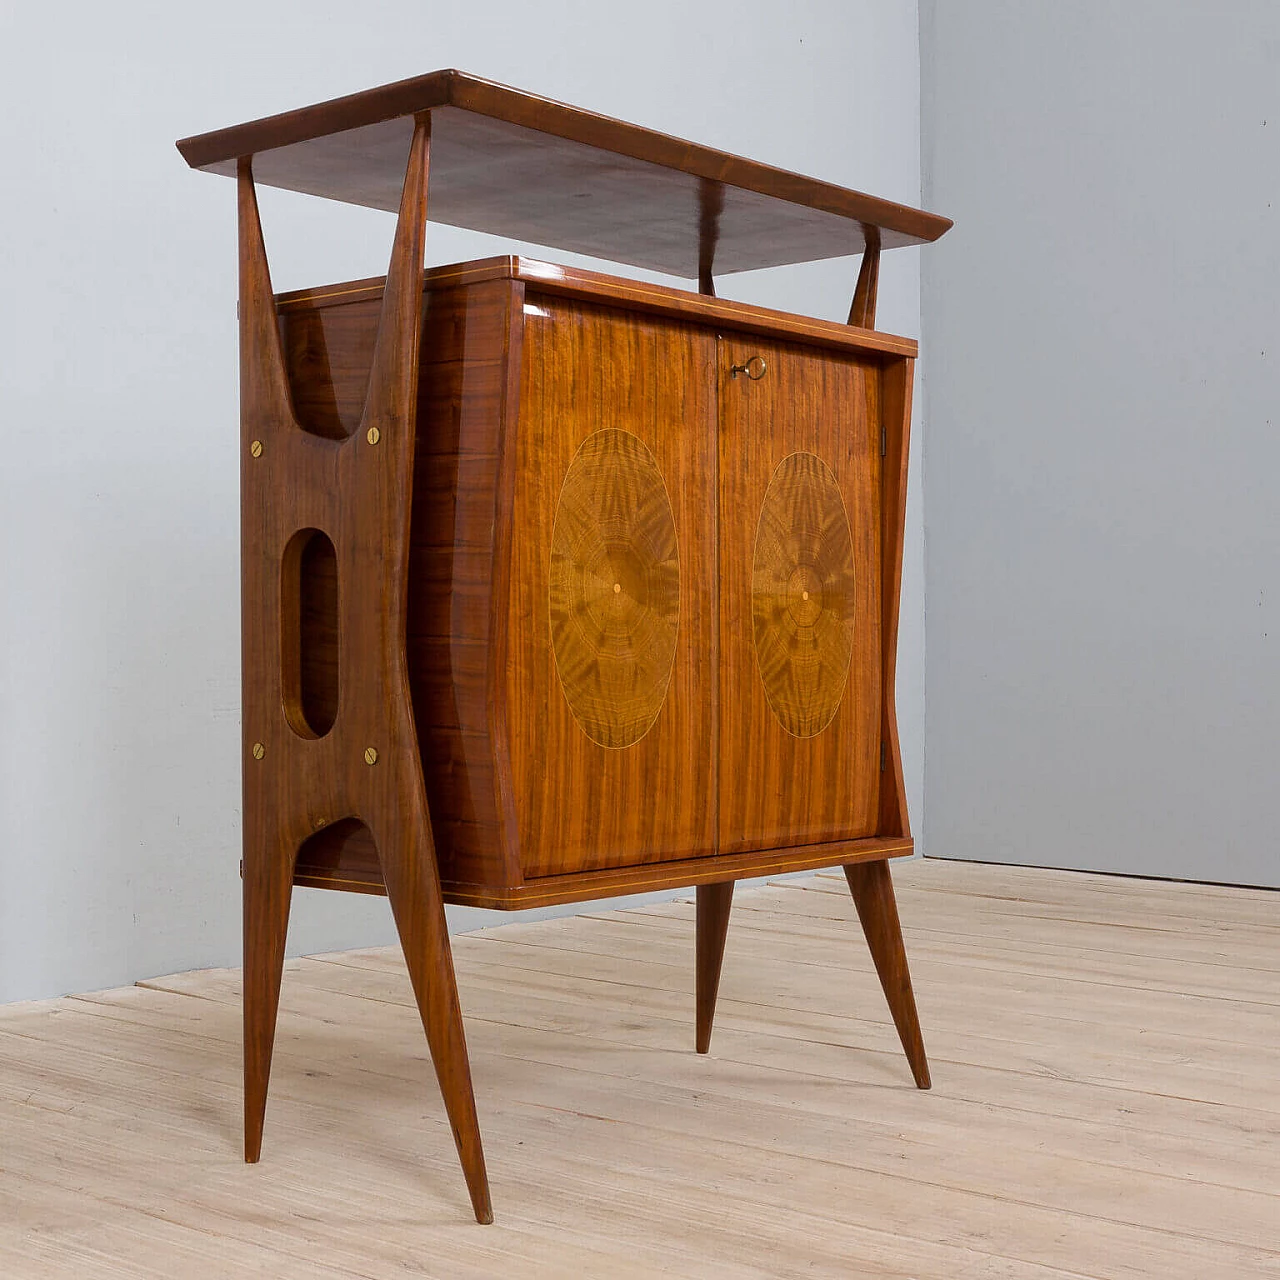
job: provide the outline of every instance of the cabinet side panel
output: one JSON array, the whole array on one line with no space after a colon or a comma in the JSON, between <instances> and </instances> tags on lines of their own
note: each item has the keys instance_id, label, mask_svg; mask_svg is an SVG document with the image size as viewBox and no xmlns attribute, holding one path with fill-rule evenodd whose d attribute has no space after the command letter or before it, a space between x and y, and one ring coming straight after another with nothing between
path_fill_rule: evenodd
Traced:
<instances>
[{"instance_id":1,"label":"cabinet side panel","mask_svg":"<svg viewBox=\"0 0 1280 1280\"><path fill-rule=\"evenodd\" d=\"M513 791L524 876L534 877L698 856L713 850L716 776L713 769L714 625L714 334L695 327L531 292L524 308L524 347L512 522L508 695Z\"/></svg>"},{"instance_id":2,"label":"cabinet side panel","mask_svg":"<svg viewBox=\"0 0 1280 1280\"><path fill-rule=\"evenodd\" d=\"M502 281L429 293L424 328L424 358L418 394L418 427L412 521L407 649L416 724L442 880L484 885L519 884L498 797L497 750L488 676L491 667L495 528L503 416L507 411L507 366L513 285Z\"/></svg>"},{"instance_id":3,"label":"cabinet side panel","mask_svg":"<svg viewBox=\"0 0 1280 1280\"><path fill-rule=\"evenodd\" d=\"M883 659L882 692L882 735L886 745L884 765L880 778L878 835L910 837L910 831L896 710L896 671L899 628L914 360L907 358L887 364L882 375L882 422L886 451L882 466L882 504L881 531Z\"/></svg>"},{"instance_id":4,"label":"cabinet side panel","mask_svg":"<svg viewBox=\"0 0 1280 1280\"><path fill-rule=\"evenodd\" d=\"M876 833L881 741L880 366L876 360L733 336L720 342L720 713L721 727L720 850L726 853L854 839Z\"/></svg>"}]
</instances>

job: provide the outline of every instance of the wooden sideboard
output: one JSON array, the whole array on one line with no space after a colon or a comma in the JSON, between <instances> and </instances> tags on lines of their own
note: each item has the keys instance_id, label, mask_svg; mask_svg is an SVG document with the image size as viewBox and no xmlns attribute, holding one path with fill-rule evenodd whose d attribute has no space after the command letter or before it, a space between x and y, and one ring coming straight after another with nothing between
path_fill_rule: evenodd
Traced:
<instances>
[{"instance_id":1,"label":"wooden sideboard","mask_svg":"<svg viewBox=\"0 0 1280 1280\"><path fill-rule=\"evenodd\" d=\"M734 880L841 864L918 1085L929 1079L886 860L912 851L893 702L914 341L873 330L880 247L936 239L947 220L725 155L449 71L179 143L191 165L238 175L240 217L245 798L244 816L246 1159L258 1159L292 884L389 895L478 1219L492 1216L442 902L515 909L676 886L697 886L697 1050L707 1052ZM272 296L254 180L399 211L388 277ZM443 219L697 277L698 294L510 256L423 271L429 170ZM775 312L714 297L714 273L860 251L863 255L849 325Z\"/></svg>"}]
</instances>

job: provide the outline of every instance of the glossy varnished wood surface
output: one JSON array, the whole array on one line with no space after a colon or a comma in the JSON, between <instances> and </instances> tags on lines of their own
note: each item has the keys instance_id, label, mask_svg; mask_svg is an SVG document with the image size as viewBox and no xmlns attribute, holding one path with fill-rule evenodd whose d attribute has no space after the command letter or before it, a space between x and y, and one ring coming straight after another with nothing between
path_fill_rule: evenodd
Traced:
<instances>
[{"instance_id":1,"label":"glossy varnished wood surface","mask_svg":"<svg viewBox=\"0 0 1280 1280\"><path fill-rule=\"evenodd\" d=\"M514 468L506 696L512 787L516 807L521 867L526 878L695 856L714 851L714 745L711 738L715 521L708 515L714 504L714 334L687 326L554 298L526 289L519 420L510 460ZM620 750L601 743L583 727L564 688L566 670L553 653L559 602L553 578L557 519L576 496L564 492L583 444L600 431L626 431L644 452L609 458L617 479L601 516L599 538L616 552L617 598L663 611L662 638L672 640L665 688L653 687L647 653L638 657L632 676L658 708L647 731ZM640 584L651 544L676 558L662 579ZM648 458L642 504L633 501L641 456ZM675 546L666 546L668 520ZM654 539L646 527L658 522Z\"/></svg>"},{"instance_id":2,"label":"glossy varnished wood surface","mask_svg":"<svg viewBox=\"0 0 1280 1280\"><path fill-rule=\"evenodd\" d=\"M513 324L523 286L505 276L488 276L465 288L449 273L435 273L424 296L410 544L406 652L433 829L443 878L509 886L521 882L511 804L496 764L501 749L504 704L489 686L501 669L505 631L491 617L503 580L494 535L505 526L498 466L508 405L507 383L518 367L519 323ZM291 388L301 421L319 434L352 433L359 422L377 331L381 290L361 289L295 296L279 308ZM299 884L338 883L380 893L383 881L376 851L364 827L336 823L313 835L303 847L297 870Z\"/></svg>"},{"instance_id":3,"label":"glossy varnished wood surface","mask_svg":"<svg viewBox=\"0 0 1280 1280\"><path fill-rule=\"evenodd\" d=\"M242 487L244 1041L245 1159L256 1163L260 1155L291 895L300 848L319 831L363 827L378 858L477 1220L493 1218L449 945L404 656L410 521L422 312L422 264L431 122L424 118L415 125L392 252L355 433L346 434L336 411L325 418L327 431L310 431L295 413L250 166L242 162L239 175ZM291 603L290 577L303 571L306 547L322 537L332 546L334 558ZM322 732L308 721L302 693L304 674L321 689L334 721ZM308 611L327 612L330 571L337 577L333 626L305 626ZM337 647L307 659L307 642Z\"/></svg>"},{"instance_id":4,"label":"glossy varnished wood surface","mask_svg":"<svg viewBox=\"0 0 1280 1280\"><path fill-rule=\"evenodd\" d=\"M511 468L502 464L514 432L522 323L523 285L499 278L467 288L434 289L428 294L423 353L429 357L420 394L412 527L407 657L441 872L444 879L512 886L521 882L515 809L506 757L508 710L503 686L509 642L505 616L509 575Z\"/></svg>"},{"instance_id":5,"label":"glossy varnished wood surface","mask_svg":"<svg viewBox=\"0 0 1280 1280\"><path fill-rule=\"evenodd\" d=\"M557 678L579 728L598 746L623 751L646 736L664 707L674 662L681 617L681 571L679 543L666 480L651 450L635 432L603 425L584 437L565 472L553 519L548 594L551 638Z\"/></svg>"},{"instance_id":6,"label":"glossy varnished wood surface","mask_svg":"<svg viewBox=\"0 0 1280 1280\"><path fill-rule=\"evenodd\" d=\"M880 860L911 855L915 847L910 839L869 838L732 854L710 854L697 857L578 872L567 872L530 878L514 888L474 885L452 882L446 885L446 897L450 903L504 910L516 910L708 884L729 879L742 879L820 869L860 860ZM381 892L377 887L368 888L358 883L317 883L317 887L351 888L356 891Z\"/></svg>"},{"instance_id":7,"label":"glossy varnished wood surface","mask_svg":"<svg viewBox=\"0 0 1280 1280\"><path fill-rule=\"evenodd\" d=\"M879 511L880 368L874 363L832 356L794 345L736 338L721 340L719 354L720 768L719 848L725 852L877 835L881 698ZM788 702L786 672L762 671L755 633L757 548L771 483L785 460L800 452L815 456L831 472L848 520L839 531L852 539L852 602L843 600L848 584L843 577L818 584L814 591L839 591L841 619L848 614L848 667L835 714L817 735L801 737L788 730L771 705L765 679L777 680L782 702ZM763 360L765 372L757 379L732 371L755 359ZM797 572L815 548L796 543ZM797 520L809 515L809 502L798 499ZM834 669L822 678L835 680Z\"/></svg>"},{"instance_id":8,"label":"glossy varnished wood surface","mask_svg":"<svg viewBox=\"0 0 1280 1280\"><path fill-rule=\"evenodd\" d=\"M725 273L860 253L872 227L884 248L935 240L952 224L945 218L718 151L448 69L181 141L177 147L192 167L232 174L238 156L254 155L258 182L381 209L396 209L414 113L433 109L433 189L430 217L438 221L692 278L703 272Z\"/></svg>"},{"instance_id":9,"label":"glossy varnished wood surface","mask_svg":"<svg viewBox=\"0 0 1280 1280\"><path fill-rule=\"evenodd\" d=\"M834 864L845 847L865 857L877 843L814 848L814 842L907 835L892 697L910 366L877 335L839 325L827 346L760 341L751 327L768 328L774 315L664 289L638 300L629 282L508 258L438 269L427 274L413 500L407 656L437 847L448 898L475 905L516 907L705 881L697 856L733 856L736 874ZM649 732L622 752L592 740L573 716L553 649L551 566L556 516L574 455L592 433L627 427L626 414L663 479L678 520L681 663ZM840 620L851 651L832 726L807 740L786 729L769 703L757 647L755 576L763 507L780 463L806 449L831 466L855 554L852 608ZM279 308L294 395L319 433L351 431L358 420L380 309L381 281L365 281L284 295ZM307 841L297 868L298 882L378 892L383 886L375 849L363 829L336 824ZM651 798L670 786L701 799L655 817ZM708 818L703 801L720 786L721 769L737 799ZM730 374L731 366L763 352L768 372L760 381ZM683 724L679 764L651 749ZM686 305L716 306L716 329ZM609 865L619 868L617 884L590 878ZM729 716L730 751L722 751L721 714ZM632 392L650 377L653 402ZM780 335L796 332L782 316Z\"/></svg>"},{"instance_id":10,"label":"glossy varnished wood surface","mask_svg":"<svg viewBox=\"0 0 1280 1280\"><path fill-rule=\"evenodd\" d=\"M696 1010L695 1045L698 1054L707 1054L710 1046L714 1016L734 889L734 880L697 886L696 892L695 951Z\"/></svg>"},{"instance_id":11,"label":"glossy varnished wood surface","mask_svg":"<svg viewBox=\"0 0 1280 1280\"><path fill-rule=\"evenodd\" d=\"M774 471L761 501L752 561L752 630L757 667L771 712L791 737L812 738L824 732L843 703L855 643L857 596L852 527L841 487L830 467L815 453L797 449L783 458Z\"/></svg>"},{"instance_id":12,"label":"glossy varnished wood surface","mask_svg":"<svg viewBox=\"0 0 1280 1280\"><path fill-rule=\"evenodd\" d=\"M699 322L717 328L775 338L789 338L826 349L865 353L872 357L915 356L919 350L915 339L629 279L580 268L571 268L522 256L503 256L434 268L426 273L427 288L440 289L511 277L545 293L591 301L649 314ZM383 281L378 277L305 289L279 295L277 301L282 313L319 306L339 305L380 298Z\"/></svg>"},{"instance_id":13,"label":"glossy varnished wood surface","mask_svg":"<svg viewBox=\"0 0 1280 1280\"><path fill-rule=\"evenodd\" d=\"M881 423L884 455L881 465L880 506L881 639L881 730L884 752L879 794L877 832L884 836L911 836L896 710L896 671L907 489L914 360L908 359L886 366L882 376Z\"/></svg>"},{"instance_id":14,"label":"glossy varnished wood surface","mask_svg":"<svg viewBox=\"0 0 1280 1280\"><path fill-rule=\"evenodd\" d=\"M884 994L918 1088L930 1089L931 1081L904 945L890 870L888 862L877 860L845 865L843 869Z\"/></svg>"}]
</instances>

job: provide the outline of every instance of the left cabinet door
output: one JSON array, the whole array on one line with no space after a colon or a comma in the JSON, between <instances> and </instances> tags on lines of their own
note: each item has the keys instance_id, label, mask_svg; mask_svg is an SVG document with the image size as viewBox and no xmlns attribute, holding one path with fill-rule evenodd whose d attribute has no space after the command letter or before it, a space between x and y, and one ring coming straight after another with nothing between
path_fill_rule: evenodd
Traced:
<instances>
[{"instance_id":1,"label":"left cabinet door","mask_svg":"<svg viewBox=\"0 0 1280 1280\"><path fill-rule=\"evenodd\" d=\"M715 526L715 335L697 328L570 300L529 293L525 302L511 531L507 708L512 789L523 874L535 877L699 856L714 851L716 806L714 690Z\"/></svg>"}]
</instances>

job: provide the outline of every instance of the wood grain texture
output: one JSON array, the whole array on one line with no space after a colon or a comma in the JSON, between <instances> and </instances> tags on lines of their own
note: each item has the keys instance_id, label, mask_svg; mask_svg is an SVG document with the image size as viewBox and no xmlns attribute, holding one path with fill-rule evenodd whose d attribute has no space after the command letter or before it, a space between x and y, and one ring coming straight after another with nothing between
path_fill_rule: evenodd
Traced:
<instances>
[{"instance_id":1,"label":"wood grain texture","mask_svg":"<svg viewBox=\"0 0 1280 1280\"><path fill-rule=\"evenodd\" d=\"M899 624L914 360L906 359L886 366L882 376L881 419L885 454L881 468L880 494L881 654L881 739L884 744L878 799L877 833L886 837L910 837L910 828L896 712L896 665Z\"/></svg>"},{"instance_id":2,"label":"wood grain texture","mask_svg":"<svg viewBox=\"0 0 1280 1280\"><path fill-rule=\"evenodd\" d=\"M516 821L507 760L506 632L512 469L509 452L518 406L516 388L521 359L523 286L506 278L467 287L429 290L423 350L430 355L431 394L420 393L418 424L419 450L414 483L408 661L442 875L448 881L510 885L521 883Z\"/></svg>"},{"instance_id":3,"label":"wood grain texture","mask_svg":"<svg viewBox=\"0 0 1280 1280\"><path fill-rule=\"evenodd\" d=\"M874 330L877 299L881 241L878 228L868 227L866 231L866 246L861 261L848 320L848 325Z\"/></svg>"},{"instance_id":4,"label":"wood grain texture","mask_svg":"<svg viewBox=\"0 0 1280 1280\"><path fill-rule=\"evenodd\" d=\"M917 356L918 344L913 338L851 327L847 324L790 313L577 268L566 267L522 256L502 256L430 269L425 278L428 290L441 290L502 279L519 280L543 293L622 307L628 311L704 323L715 330L757 334L774 339L792 338L811 346L866 355L870 357ZM294 291L279 295L276 302L284 318L296 310L375 301L381 297L382 279L375 277Z\"/></svg>"},{"instance_id":5,"label":"wood grain texture","mask_svg":"<svg viewBox=\"0 0 1280 1280\"><path fill-rule=\"evenodd\" d=\"M685 310L686 295L665 291L638 299L628 283L509 258L438 269L427 274L415 464L407 655L439 857L450 901L512 907L578 900L591 894L578 859L593 839L596 799L578 809L578 788L591 771L582 763L564 769L558 810L580 812L577 852L526 864L516 808L537 793L512 773L509 675L518 637L528 646L523 671L537 671L544 682L539 707L563 704L548 618L530 625L537 590L546 590L555 513L574 452L593 430L616 430L582 406L626 396L607 387L595 343L614 342L618 385L634 373L629 325L669 355L682 344L712 341L703 316ZM797 866L832 865L835 855L815 860L808 846L835 837L907 834L892 704L910 365L878 344L882 336L837 326L839 341L821 347L760 344L743 325L769 326L773 316L733 304L714 318L726 327L717 392L686 403L685 377L696 358L684 351L685 370L665 382L666 403L677 406L667 429L693 441L669 448L659 474L694 478L670 489L694 548L717 545L723 509L743 519L738 565L751 566L759 537L763 490L742 503L709 501L696 485L720 472L729 487L746 483L734 429L756 449L853 434L855 450L836 449L838 466L876 470L881 428L889 453L869 503L863 477L862 525L852 500L845 510L863 540L862 565L855 565L853 637L875 647L875 601L864 588L883 579L895 594L880 598L879 624L889 643L876 660L885 771L877 777L879 816L854 828L803 827L790 836L791 804L813 795L776 777L772 848L795 847ZM323 422L356 429L377 326L382 285L376 280L286 294L280 306L290 381L298 402L327 406ZM364 829L334 828L309 839L297 870L297 882L378 892L377 852ZM720 596L734 592L723 557L695 588L685 582L681 594L709 611L712 636L692 667L704 680L734 643L754 646L753 612L726 614ZM525 327L557 323L572 337L547 386L564 377L548 419L534 424L526 401L542 354L525 352ZM739 412L744 397L801 368L812 372L808 427L785 426L795 415L795 396L787 389L776 433L773 401L765 399L751 426ZM640 888L696 883L695 851L715 851L717 817L696 841L661 848L671 869L622 878ZM720 737L719 716L738 690L719 682L719 697L704 697L688 729L709 756ZM802 360L781 368L776 357L760 384L722 374L739 357L775 349ZM690 422L712 433L717 412L726 414L721 454L711 465ZM609 862L650 857L656 845L618 836ZM541 709L525 728L524 760L543 759ZM537 567L523 521L528 516L549 557ZM758 835L719 848L729 857L760 848ZM568 432L555 460L543 448L547 433ZM540 476L538 494L516 505L517 477L530 495L530 475ZM759 660L752 648L745 671L760 688ZM765 486L781 462L781 446L761 472ZM521 586L523 575L537 572L545 587ZM822 394L841 407L823 420ZM779 864L766 844L760 871ZM615 833L629 829L613 805ZM734 864L745 874L757 873L745 857ZM835 787L865 776L851 769ZM560 833L539 837L563 849ZM775 338L796 332L784 322Z\"/></svg>"},{"instance_id":6,"label":"wood grain texture","mask_svg":"<svg viewBox=\"0 0 1280 1280\"><path fill-rule=\"evenodd\" d=\"M239 1166L234 1159L239 1109L239 973L223 970L166 976L132 987L0 1009L0 1274L22 1280L339 1279L426 1270L453 1280L694 1277L891 1277L895 1280L1275 1280L1280 1131L1274 1045L1280 969L1274 893L927 859L897 863L893 877L931 1040L933 1091L914 1090L841 873L766 887L738 886L711 1056L693 1055L692 901L509 925L452 938L497 1200L521 1207L482 1232L470 1228L404 965L396 947L287 961L273 1087L271 1166Z\"/></svg>"},{"instance_id":7,"label":"wood grain texture","mask_svg":"<svg viewBox=\"0 0 1280 1280\"><path fill-rule=\"evenodd\" d=\"M645 443L631 432L605 426L583 439L565 474L553 520L548 603L555 668L568 704L583 732L597 745L622 750L644 738L661 711L671 676L680 624L680 555L671 502L661 470Z\"/></svg>"},{"instance_id":8,"label":"wood grain texture","mask_svg":"<svg viewBox=\"0 0 1280 1280\"><path fill-rule=\"evenodd\" d=\"M759 674L770 709L788 734L802 738L814 737L828 727L843 700L854 644L856 589L852 531L840 487L831 469L815 454L799 450L784 457L770 479L762 500L753 553L751 602L754 644Z\"/></svg>"},{"instance_id":9,"label":"wood grain texture","mask_svg":"<svg viewBox=\"0 0 1280 1280\"><path fill-rule=\"evenodd\" d=\"M494 629L495 600L502 599L502 564L495 540L505 526L500 461L507 418L516 403L507 386L518 370L519 310L523 286L508 275L451 270L429 273L424 293L410 543L407 660L441 877L470 883L519 884L520 878L511 808L501 774L503 704L491 687L503 671L503 633ZM286 296L280 310L288 378L303 426L321 436L344 438L359 427L378 327L383 281L370 286L308 291ZM333 826L312 836L300 855L296 882L311 885L330 883L377 893L382 880L376 851L366 830ZM329 645L336 662L336 636L315 636L315 653Z\"/></svg>"},{"instance_id":10,"label":"wood grain texture","mask_svg":"<svg viewBox=\"0 0 1280 1280\"><path fill-rule=\"evenodd\" d=\"M889 866L884 860L847 865L843 868L881 985L918 1089L929 1089L931 1082L907 961Z\"/></svg>"},{"instance_id":11,"label":"wood grain texture","mask_svg":"<svg viewBox=\"0 0 1280 1280\"><path fill-rule=\"evenodd\" d=\"M688 887L728 879L739 879L821 869L860 859L880 860L910 856L915 851L912 840L870 838L728 854L717 854L582 872L566 872L529 878L514 887L450 882L446 887L446 899L451 903L492 909L511 910L564 904L608 897ZM321 870L312 878L306 878L300 866L295 883L367 893L383 892L370 864L366 870L345 860L338 871Z\"/></svg>"},{"instance_id":12,"label":"wood grain texture","mask_svg":"<svg viewBox=\"0 0 1280 1280\"><path fill-rule=\"evenodd\" d=\"M244 1001L245 1155L252 1163L260 1154L291 889L299 846L317 830L336 822L365 826L376 849L477 1220L491 1221L491 1208L412 712L404 649L410 508L422 307L422 263L431 121L423 118L414 126L394 244L357 432L345 438L307 431L295 418L249 162L239 167L242 456L245 996ZM288 714L283 682L301 610L283 607L282 566L299 530L318 530L336 548L338 705L333 727L322 736L300 732Z\"/></svg>"},{"instance_id":13,"label":"wood grain texture","mask_svg":"<svg viewBox=\"0 0 1280 1280\"><path fill-rule=\"evenodd\" d=\"M516 802L521 867L526 878L696 856L714 851L714 753L708 709L715 695L708 658L714 653L711 604L715 589L714 524L706 518L714 499L714 336L692 328L546 297L526 291L518 436L513 451L514 476L508 627L511 648L506 694L513 794ZM553 653L552 583L556 512L561 509L566 479L584 441L599 431L626 431L652 456L651 490L661 482L670 499L645 508L673 521L678 566L678 623L669 683L652 728L622 751L603 746L585 732L566 698ZM635 538L624 530L614 542L622 565ZM622 502L623 524L632 529L637 508ZM635 576L620 566L615 583ZM640 589L630 586L616 594L629 598Z\"/></svg>"},{"instance_id":14,"label":"wood grain texture","mask_svg":"<svg viewBox=\"0 0 1280 1280\"><path fill-rule=\"evenodd\" d=\"M178 149L192 167L233 174L237 157L253 155L259 182L386 210L397 208L402 161L416 112L433 109L433 220L693 278L714 269L725 273L862 252L866 227L878 228L885 248L934 240L952 224L945 218L694 144L448 69L179 142ZM708 209L714 210L714 240L708 235Z\"/></svg>"},{"instance_id":15,"label":"wood grain texture","mask_svg":"<svg viewBox=\"0 0 1280 1280\"><path fill-rule=\"evenodd\" d=\"M879 366L779 343L725 337L720 344L720 620L721 769L719 847L723 853L875 835L881 712L879 527ZM769 486L786 458L800 452L816 456L830 470L845 507L852 536L853 588L848 675L835 715L817 736L797 737L781 724L770 705L755 643L756 549ZM767 370L759 380L731 372L757 356ZM795 543L795 573L806 553Z\"/></svg>"},{"instance_id":16,"label":"wood grain texture","mask_svg":"<svg viewBox=\"0 0 1280 1280\"><path fill-rule=\"evenodd\" d=\"M730 880L697 886L696 892L696 1016L695 1025L696 1049L699 1054L707 1054L710 1046L716 1002L734 890L734 882Z\"/></svg>"}]
</instances>

